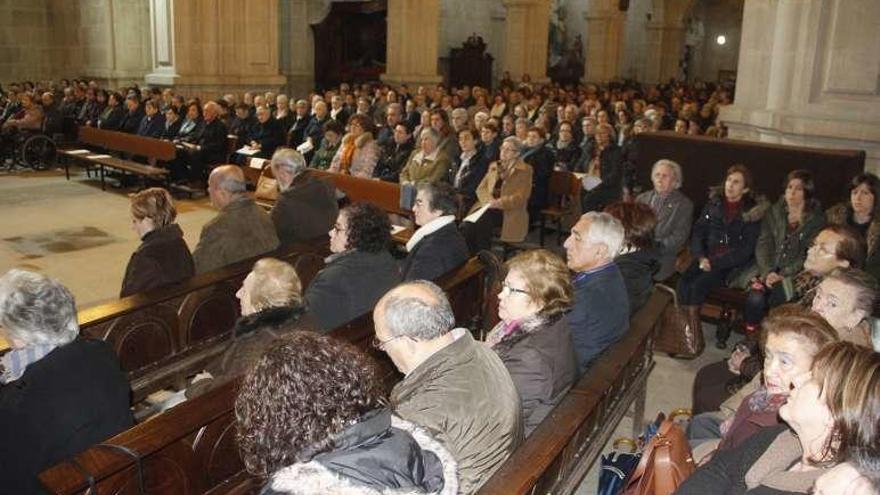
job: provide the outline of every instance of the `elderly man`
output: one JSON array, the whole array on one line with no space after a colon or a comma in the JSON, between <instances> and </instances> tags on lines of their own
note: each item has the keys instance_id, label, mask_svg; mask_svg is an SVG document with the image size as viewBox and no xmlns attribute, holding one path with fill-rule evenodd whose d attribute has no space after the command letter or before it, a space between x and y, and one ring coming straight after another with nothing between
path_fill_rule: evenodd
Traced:
<instances>
[{"instance_id":1,"label":"elderly man","mask_svg":"<svg viewBox=\"0 0 880 495\"><path fill-rule=\"evenodd\" d=\"M377 142L382 149L384 153L395 146L394 134L395 126L403 121L403 110L400 104L395 102L387 105L385 121L386 125L379 129L377 137Z\"/></svg>"},{"instance_id":2,"label":"elderly man","mask_svg":"<svg viewBox=\"0 0 880 495\"><path fill-rule=\"evenodd\" d=\"M655 281L663 281L670 277L675 271L675 261L676 257L690 236L690 232L693 221L693 202L679 191L683 180L681 167L674 161L662 159L653 164L651 177L654 188L638 195L636 201L650 206L658 218L654 231L654 236L661 249L661 268L654 276Z\"/></svg>"},{"instance_id":3,"label":"elderly man","mask_svg":"<svg viewBox=\"0 0 880 495\"><path fill-rule=\"evenodd\" d=\"M564 244L568 267L576 273L574 280L574 305L569 318L572 337L578 361L579 374L583 374L597 357L625 334L629 324L629 300L622 275L613 260L620 250L624 239L624 228L620 222L608 213L589 212L583 215L572 229L570 235Z\"/></svg>"},{"instance_id":4,"label":"elderly man","mask_svg":"<svg viewBox=\"0 0 880 495\"><path fill-rule=\"evenodd\" d=\"M388 292L377 304L373 314L376 336L374 345L388 354L395 365L405 376L392 390L390 400L396 414L426 428L449 449L458 464L460 494L474 493L498 468L523 439L523 428L519 395L503 363L491 349L474 340L466 329L454 328L455 318L448 301L441 288L430 282L416 281L402 284Z\"/></svg>"},{"instance_id":5,"label":"elderly man","mask_svg":"<svg viewBox=\"0 0 880 495\"><path fill-rule=\"evenodd\" d=\"M402 264L401 273L404 280L412 280L419 279L432 280L465 263L468 258L468 247L455 222L457 203L454 190L450 185L443 183L438 184L422 183L417 186L417 193L412 210L415 218L415 223L420 226L406 244L406 249L409 254Z\"/></svg>"},{"instance_id":6,"label":"elderly man","mask_svg":"<svg viewBox=\"0 0 880 495\"><path fill-rule=\"evenodd\" d=\"M220 113L219 105L213 101L209 101L203 107L204 128L194 143L182 143L186 152L185 160L189 170L189 181L191 186L202 187L207 166L225 162L227 153L227 127L219 117Z\"/></svg>"},{"instance_id":7,"label":"elderly man","mask_svg":"<svg viewBox=\"0 0 880 495\"><path fill-rule=\"evenodd\" d=\"M299 147L305 141L307 128L311 120L311 116L309 112L309 107L307 101L303 99L299 99L294 103L295 113L290 123L290 126L285 130L287 134L287 142L288 146L295 148ZM314 143L316 147L320 143Z\"/></svg>"},{"instance_id":8,"label":"elderly man","mask_svg":"<svg viewBox=\"0 0 880 495\"><path fill-rule=\"evenodd\" d=\"M303 241L323 236L332 228L338 215L338 206L333 185L312 175L306 166L304 157L298 152L289 148L281 148L272 156L271 167L278 184L280 192L277 200L270 213L280 242L284 245L299 241Z\"/></svg>"},{"instance_id":9,"label":"elderly man","mask_svg":"<svg viewBox=\"0 0 880 495\"><path fill-rule=\"evenodd\" d=\"M0 329L11 344L11 350L0 358L0 485L5 493L27 494L44 492L36 476L44 469L130 427L133 420L129 408L130 385L111 345L104 341L78 338L77 312L72 294L57 281L37 273L14 269L0 277Z\"/></svg>"},{"instance_id":10,"label":"elderly man","mask_svg":"<svg viewBox=\"0 0 880 495\"><path fill-rule=\"evenodd\" d=\"M208 179L208 191L213 206L219 209L218 215L203 227L198 244L193 253L193 257L197 273L204 273L249 258L264 254L279 247L279 241L273 224L267 213L250 198L246 194L246 182L242 171L238 166L225 165L215 168Z\"/></svg>"},{"instance_id":11,"label":"elderly man","mask_svg":"<svg viewBox=\"0 0 880 495\"><path fill-rule=\"evenodd\" d=\"M248 145L253 149L260 150L253 156L264 159L270 158L275 152L278 147L283 145L285 140L284 132L278 119L273 118L270 110L264 106L258 108L256 113L257 117L257 125L252 128L251 140Z\"/></svg>"}]
</instances>

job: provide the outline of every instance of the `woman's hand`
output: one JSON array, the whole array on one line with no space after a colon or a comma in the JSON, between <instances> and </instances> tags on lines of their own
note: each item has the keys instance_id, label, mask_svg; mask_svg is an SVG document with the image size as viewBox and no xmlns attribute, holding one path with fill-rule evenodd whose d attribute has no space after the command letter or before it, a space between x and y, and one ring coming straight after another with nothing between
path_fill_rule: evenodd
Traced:
<instances>
[{"instance_id":1,"label":"woman's hand","mask_svg":"<svg viewBox=\"0 0 880 495\"><path fill-rule=\"evenodd\" d=\"M736 375L740 375L741 371L741 367L743 362L746 358L750 356L750 353L737 348L732 353L727 362L729 371Z\"/></svg>"},{"instance_id":2,"label":"woman's hand","mask_svg":"<svg viewBox=\"0 0 880 495\"><path fill-rule=\"evenodd\" d=\"M489 208L492 209L502 209L502 204L500 198L491 199L488 203Z\"/></svg>"},{"instance_id":3,"label":"woman's hand","mask_svg":"<svg viewBox=\"0 0 880 495\"><path fill-rule=\"evenodd\" d=\"M709 259L705 257L701 257L699 260L699 267L702 271L707 272L711 271L711 263Z\"/></svg>"},{"instance_id":4,"label":"woman's hand","mask_svg":"<svg viewBox=\"0 0 880 495\"><path fill-rule=\"evenodd\" d=\"M783 277L779 274L775 272L771 272L767 274L767 275L764 281L765 285L769 287L775 285L783 280Z\"/></svg>"}]
</instances>

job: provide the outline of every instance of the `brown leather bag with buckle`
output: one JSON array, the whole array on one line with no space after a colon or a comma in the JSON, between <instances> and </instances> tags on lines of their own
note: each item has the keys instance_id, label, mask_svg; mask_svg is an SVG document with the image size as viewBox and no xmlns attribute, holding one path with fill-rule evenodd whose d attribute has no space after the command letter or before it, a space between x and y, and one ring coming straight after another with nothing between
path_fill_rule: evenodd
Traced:
<instances>
[{"instance_id":1,"label":"brown leather bag with buckle","mask_svg":"<svg viewBox=\"0 0 880 495\"><path fill-rule=\"evenodd\" d=\"M669 354L675 357L691 359L700 355L705 348L705 340L700 323L699 307L694 306L689 308L679 306L676 291L663 284L656 284L655 288L669 292L673 297L673 304L666 307L659 320L655 341L655 350Z\"/></svg>"},{"instance_id":2,"label":"brown leather bag with buckle","mask_svg":"<svg viewBox=\"0 0 880 495\"><path fill-rule=\"evenodd\" d=\"M682 429L674 420L676 415L685 413L677 410L661 423L656 434L644 448L640 462L628 479L623 495L671 495L693 472L696 468L686 436Z\"/></svg>"}]
</instances>

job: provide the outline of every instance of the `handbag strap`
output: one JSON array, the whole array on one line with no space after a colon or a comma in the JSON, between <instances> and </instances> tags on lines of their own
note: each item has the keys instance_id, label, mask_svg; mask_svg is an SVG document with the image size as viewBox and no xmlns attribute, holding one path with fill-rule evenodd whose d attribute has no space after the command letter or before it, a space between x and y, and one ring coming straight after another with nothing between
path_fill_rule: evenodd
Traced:
<instances>
[{"instance_id":1,"label":"handbag strap","mask_svg":"<svg viewBox=\"0 0 880 495\"><path fill-rule=\"evenodd\" d=\"M673 288L665 284L661 283L654 283L654 287L665 292L670 293L673 299L673 303L674 307L678 308L679 306L677 294L677 291Z\"/></svg>"}]
</instances>

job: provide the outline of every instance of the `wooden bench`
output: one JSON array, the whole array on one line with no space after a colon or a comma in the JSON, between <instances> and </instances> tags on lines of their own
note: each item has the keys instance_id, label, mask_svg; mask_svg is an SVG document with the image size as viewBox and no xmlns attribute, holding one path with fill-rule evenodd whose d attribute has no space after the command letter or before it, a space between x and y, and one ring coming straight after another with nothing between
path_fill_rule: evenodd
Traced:
<instances>
[{"instance_id":1,"label":"wooden bench","mask_svg":"<svg viewBox=\"0 0 880 495\"><path fill-rule=\"evenodd\" d=\"M85 494L89 488L89 480L74 463L91 476L99 493L138 494L138 465L141 470L146 491L152 495L169 494L234 494L255 493L260 484L245 472L236 447L233 409L238 383L233 381L177 406L108 440L104 444L120 446L137 456L138 460L116 448L103 446L95 446L66 461L53 466L39 475L42 482L53 494ZM485 288L485 265L476 257L458 269L438 279L437 283L447 291L459 321L481 321L481 304L473 302L473 294ZM387 356L371 347L373 333L372 314L365 315L331 332L334 336L350 341L379 360L389 386L398 380L399 376Z\"/></svg>"},{"instance_id":2,"label":"wooden bench","mask_svg":"<svg viewBox=\"0 0 880 495\"><path fill-rule=\"evenodd\" d=\"M185 282L172 287L153 289L108 303L86 308L79 312L80 334L85 337L105 340L111 343L119 358L122 367L128 374L132 386L134 403L138 403L151 393L170 387L182 388L186 377L203 369L204 364L222 351L239 314L239 303L235 294L255 261L265 256L274 256L294 264L305 286L313 278L327 253L326 240L292 246L283 252L269 253L207 273L194 276Z\"/></svg>"},{"instance_id":3,"label":"wooden bench","mask_svg":"<svg viewBox=\"0 0 880 495\"><path fill-rule=\"evenodd\" d=\"M58 150L61 155L84 164L98 167L103 191L105 187L105 168L116 170L124 174L134 175L140 178L142 187L146 186L147 180L167 183L169 175L167 169L153 165L158 161L170 162L176 157L176 150L173 142L114 131L110 131L82 125L78 131L77 143L88 147L88 153L83 153L83 148ZM140 163L116 156L106 156L110 153L145 157L150 165ZM69 181L69 160L65 160L65 174Z\"/></svg>"}]
</instances>

